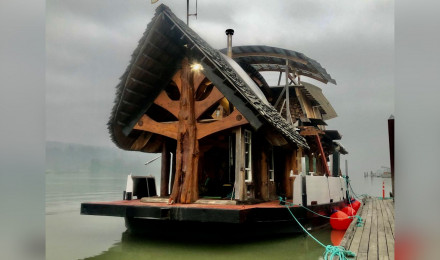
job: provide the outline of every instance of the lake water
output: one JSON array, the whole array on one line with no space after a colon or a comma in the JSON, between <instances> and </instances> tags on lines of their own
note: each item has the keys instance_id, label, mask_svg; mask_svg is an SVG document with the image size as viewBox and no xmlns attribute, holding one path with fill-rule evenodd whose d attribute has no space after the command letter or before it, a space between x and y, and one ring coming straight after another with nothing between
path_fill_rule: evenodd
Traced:
<instances>
[{"instance_id":1,"label":"lake water","mask_svg":"<svg viewBox=\"0 0 440 260\"><path fill-rule=\"evenodd\" d=\"M90 201L101 201L120 200L125 186L126 175L117 176L100 173L46 173L46 259L51 260L92 259L96 260L101 259L135 259L139 260L150 259L231 259L321 259L324 249L311 238L301 234L254 240L228 242L198 241L155 239L131 235L126 231L123 218L115 217L92 216L80 215L80 203ZM352 186L357 194L366 193L375 196L382 196L382 181L385 181L386 197L391 190L391 178L364 178L362 173L358 176L352 176ZM329 244L339 235L328 227L311 233L324 244Z\"/></svg>"}]
</instances>

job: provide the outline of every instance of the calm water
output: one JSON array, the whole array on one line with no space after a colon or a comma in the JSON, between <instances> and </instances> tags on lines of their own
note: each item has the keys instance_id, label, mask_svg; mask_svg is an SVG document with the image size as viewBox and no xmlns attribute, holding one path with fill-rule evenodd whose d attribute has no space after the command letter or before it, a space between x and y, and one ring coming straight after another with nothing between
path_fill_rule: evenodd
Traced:
<instances>
[{"instance_id":1,"label":"calm water","mask_svg":"<svg viewBox=\"0 0 440 260\"><path fill-rule=\"evenodd\" d=\"M79 259L136 259L140 260L147 259L254 259L320 259L324 249L313 240L303 235L295 235L247 241L230 242L188 241L164 240L134 236L125 231L124 218L80 215L80 202L120 200L125 185L126 175L116 176L101 174L79 173L62 174L52 173L46 175L46 255L48 260ZM352 176L352 184L357 194L366 193L381 197L382 191L382 181L385 181L387 197L391 186L391 179L373 178L367 178ZM329 244L342 234L332 231L329 227L311 233L325 244Z\"/></svg>"}]
</instances>

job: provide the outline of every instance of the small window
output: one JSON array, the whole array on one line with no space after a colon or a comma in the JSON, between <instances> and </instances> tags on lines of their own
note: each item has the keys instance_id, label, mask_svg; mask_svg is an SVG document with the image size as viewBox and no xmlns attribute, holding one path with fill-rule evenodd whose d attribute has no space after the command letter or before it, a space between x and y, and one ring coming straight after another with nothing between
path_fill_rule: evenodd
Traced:
<instances>
[{"instance_id":1,"label":"small window","mask_svg":"<svg viewBox=\"0 0 440 260\"><path fill-rule=\"evenodd\" d=\"M252 160L251 153L252 137L252 133L248 130L244 130L244 134L245 162L245 181L247 182L251 182L252 180Z\"/></svg>"},{"instance_id":2,"label":"small window","mask_svg":"<svg viewBox=\"0 0 440 260\"><path fill-rule=\"evenodd\" d=\"M273 149L270 149L269 160L269 180L273 182L274 180L274 154Z\"/></svg>"}]
</instances>

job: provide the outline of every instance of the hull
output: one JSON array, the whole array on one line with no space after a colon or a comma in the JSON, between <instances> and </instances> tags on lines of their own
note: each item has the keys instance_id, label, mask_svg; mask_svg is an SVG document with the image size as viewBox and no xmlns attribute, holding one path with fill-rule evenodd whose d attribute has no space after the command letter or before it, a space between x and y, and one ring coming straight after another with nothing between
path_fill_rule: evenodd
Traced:
<instances>
[{"instance_id":1,"label":"hull","mask_svg":"<svg viewBox=\"0 0 440 260\"><path fill-rule=\"evenodd\" d=\"M114 216L123 217L127 228L131 233L142 234L148 234L154 236L175 237L190 233L200 238L212 238L213 234L220 239L231 237L243 237L266 236L272 234L289 234L302 232L301 228L294 220L285 206L279 205L279 201L274 201L250 205L230 205L180 204L168 205L164 203L143 203L137 200L129 201L90 203L82 203L81 208L81 214L88 215ZM328 224L328 219L320 217L299 206L291 206L290 209L303 226L309 229L315 229ZM307 207L320 214L329 216L333 211L343 208L346 204L342 201L323 205L316 205Z\"/></svg>"}]
</instances>

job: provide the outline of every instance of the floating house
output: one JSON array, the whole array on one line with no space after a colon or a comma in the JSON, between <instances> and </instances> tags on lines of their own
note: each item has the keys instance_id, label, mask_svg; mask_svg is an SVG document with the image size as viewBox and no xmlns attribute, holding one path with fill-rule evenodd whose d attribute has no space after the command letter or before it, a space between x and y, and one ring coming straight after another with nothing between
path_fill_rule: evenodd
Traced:
<instances>
[{"instance_id":1,"label":"floating house","mask_svg":"<svg viewBox=\"0 0 440 260\"><path fill-rule=\"evenodd\" d=\"M345 189L340 177L340 155L348 153L339 142L341 135L335 130L327 130L325 121L338 116L320 88L302 79L309 78L325 83L337 83L318 62L299 52L268 46L232 46L233 29L226 30L228 48L221 50L214 49L189 27L174 15L168 7L160 5L134 51L130 62L117 87L115 103L108 126L112 140L120 149L150 153L161 153L161 178L158 196L146 196L140 200L106 203L83 203L82 214L127 216L130 205L137 210L129 216L184 221L227 221L237 223L252 219L240 213L225 219L225 211L220 214L214 211L218 209L225 210L222 206L205 208L202 215L181 214L183 210L203 209L203 204L218 205L228 205L229 213L242 210L234 205L264 205L277 208L279 197L304 205L326 205L328 212L332 206L343 204ZM279 72L278 86L269 86L262 72ZM316 177L317 183L306 177ZM172 211L180 207L179 215ZM140 207L147 209L140 213ZM334 191L328 191L334 185Z\"/></svg>"}]
</instances>

